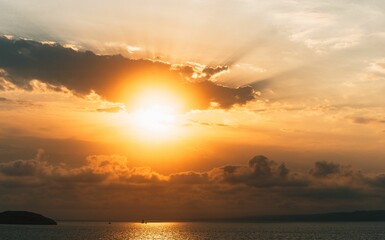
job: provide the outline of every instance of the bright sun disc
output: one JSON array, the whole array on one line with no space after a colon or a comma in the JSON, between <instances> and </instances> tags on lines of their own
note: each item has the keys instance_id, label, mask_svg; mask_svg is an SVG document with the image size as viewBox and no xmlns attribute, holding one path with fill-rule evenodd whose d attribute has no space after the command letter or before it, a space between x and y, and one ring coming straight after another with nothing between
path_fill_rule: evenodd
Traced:
<instances>
[{"instance_id":1,"label":"bright sun disc","mask_svg":"<svg viewBox=\"0 0 385 240\"><path fill-rule=\"evenodd\" d=\"M153 132L158 132L167 131L174 122L175 120L175 113L171 107L164 106L159 104L153 104L155 105L148 106L142 109L136 110L138 111L133 112L133 119L136 125L145 130Z\"/></svg>"},{"instance_id":2,"label":"bright sun disc","mask_svg":"<svg viewBox=\"0 0 385 240\"><path fill-rule=\"evenodd\" d=\"M177 97L168 92L159 90L157 91L153 90L151 91L147 91L141 94L134 102L134 106L131 112L131 116L132 122L134 128L141 136L145 136L147 138L167 138L176 131L176 127L177 113L180 108Z\"/></svg>"}]
</instances>

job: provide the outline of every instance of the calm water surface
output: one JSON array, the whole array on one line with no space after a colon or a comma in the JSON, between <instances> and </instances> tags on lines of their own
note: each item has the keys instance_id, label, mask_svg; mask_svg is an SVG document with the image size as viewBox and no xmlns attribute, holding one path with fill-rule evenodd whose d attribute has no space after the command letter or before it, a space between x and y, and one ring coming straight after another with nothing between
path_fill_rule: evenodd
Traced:
<instances>
[{"instance_id":1,"label":"calm water surface","mask_svg":"<svg viewBox=\"0 0 385 240\"><path fill-rule=\"evenodd\" d=\"M58 226L33 226L11 225L0 225L0 240L94 240L155 239L197 240L206 239L218 239L223 240L234 239L238 240L245 239L259 239L263 240L267 239L271 240L278 239L312 239L334 239L338 240L347 239L351 240L360 239L364 240L381 239L385 239L385 222L361 223L150 223L146 224L132 223L113 223L110 225L106 223L60 222Z\"/></svg>"}]
</instances>

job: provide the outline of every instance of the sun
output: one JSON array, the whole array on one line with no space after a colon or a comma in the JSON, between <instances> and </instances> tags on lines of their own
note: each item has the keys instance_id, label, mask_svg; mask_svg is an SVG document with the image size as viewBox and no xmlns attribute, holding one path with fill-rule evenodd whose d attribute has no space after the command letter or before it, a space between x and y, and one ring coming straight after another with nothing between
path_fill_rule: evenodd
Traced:
<instances>
[{"instance_id":1,"label":"sun","mask_svg":"<svg viewBox=\"0 0 385 240\"><path fill-rule=\"evenodd\" d=\"M160 138L167 138L174 134L177 130L177 119L181 106L181 102L177 95L170 90L160 89L147 89L139 93L134 99L130 113L132 125L135 131L145 138L159 139Z\"/></svg>"},{"instance_id":2,"label":"sun","mask_svg":"<svg viewBox=\"0 0 385 240\"><path fill-rule=\"evenodd\" d=\"M132 113L133 119L136 125L144 130L152 132L160 132L167 131L175 121L175 110L171 107L162 103L152 103L141 107L137 110Z\"/></svg>"}]
</instances>

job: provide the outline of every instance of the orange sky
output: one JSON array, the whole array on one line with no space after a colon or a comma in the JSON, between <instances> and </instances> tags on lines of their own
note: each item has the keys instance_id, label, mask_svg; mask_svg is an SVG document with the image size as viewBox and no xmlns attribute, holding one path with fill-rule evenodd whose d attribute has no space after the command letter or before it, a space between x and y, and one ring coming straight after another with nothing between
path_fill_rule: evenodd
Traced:
<instances>
[{"instance_id":1,"label":"orange sky","mask_svg":"<svg viewBox=\"0 0 385 240\"><path fill-rule=\"evenodd\" d=\"M340 3L308 1L301 4L296 1L243 1L239 0L184 3L168 0L161 4L155 1L118 1L113 5L100 1L79 3L75 9L72 0L58 5L42 0L27 2L1 0L0 5L0 35L0 95L0 209L36 210L63 219L107 219L131 220L143 217L157 219L183 219L291 213L307 213L340 210L373 209L383 208L385 123L384 99L385 63L381 47L384 42L382 3Z\"/></svg>"}]
</instances>

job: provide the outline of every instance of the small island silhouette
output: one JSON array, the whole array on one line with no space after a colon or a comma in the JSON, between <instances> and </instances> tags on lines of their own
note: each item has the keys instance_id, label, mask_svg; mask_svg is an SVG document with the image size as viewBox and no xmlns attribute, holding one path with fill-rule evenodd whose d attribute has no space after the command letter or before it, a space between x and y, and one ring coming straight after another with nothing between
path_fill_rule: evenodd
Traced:
<instances>
[{"instance_id":1,"label":"small island silhouette","mask_svg":"<svg viewBox=\"0 0 385 240\"><path fill-rule=\"evenodd\" d=\"M9 224L30 225L57 225L56 221L52 219L45 217L42 215L36 213L25 211L7 211L0 213L0 224Z\"/></svg>"}]
</instances>

